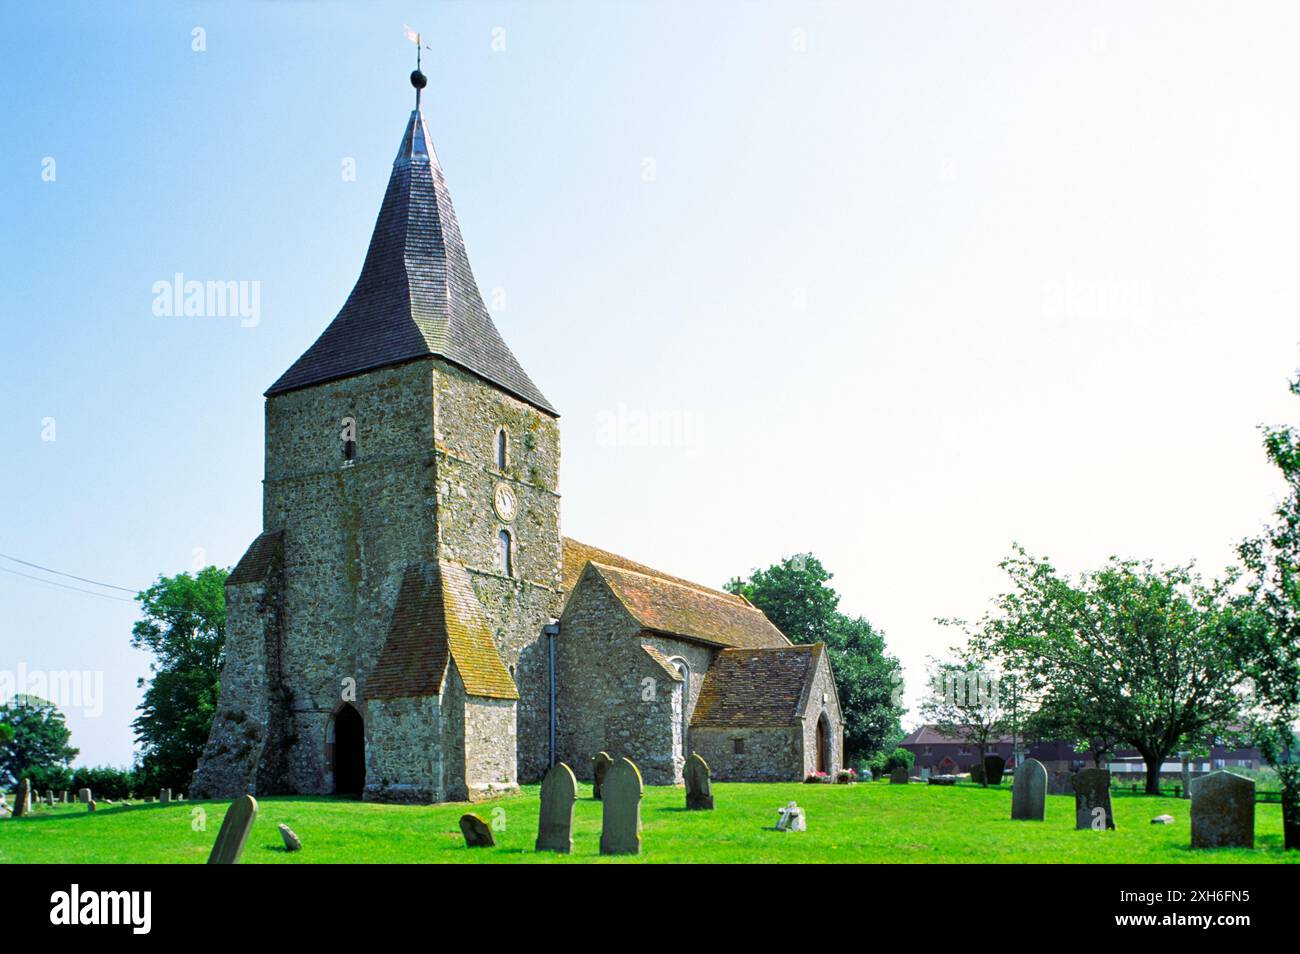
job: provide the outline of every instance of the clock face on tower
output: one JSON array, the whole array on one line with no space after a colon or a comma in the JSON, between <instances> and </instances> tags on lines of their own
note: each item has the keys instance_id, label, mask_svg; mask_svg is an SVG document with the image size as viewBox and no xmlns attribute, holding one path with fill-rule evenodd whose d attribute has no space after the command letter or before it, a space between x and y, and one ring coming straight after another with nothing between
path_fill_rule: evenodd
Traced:
<instances>
[{"instance_id":1,"label":"clock face on tower","mask_svg":"<svg viewBox=\"0 0 1300 954\"><path fill-rule=\"evenodd\" d=\"M513 520L516 514L516 499L513 491L508 485L502 482L497 484L494 496L494 507L498 516L504 521L509 522Z\"/></svg>"}]
</instances>

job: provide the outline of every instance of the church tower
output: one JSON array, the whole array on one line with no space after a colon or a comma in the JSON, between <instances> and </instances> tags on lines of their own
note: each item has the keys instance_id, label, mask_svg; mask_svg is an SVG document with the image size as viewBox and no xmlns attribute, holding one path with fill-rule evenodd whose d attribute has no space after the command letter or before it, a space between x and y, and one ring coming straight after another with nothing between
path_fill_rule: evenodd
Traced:
<instances>
[{"instance_id":1,"label":"church tower","mask_svg":"<svg viewBox=\"0 0 1300 954\"><path fill-rule=\"evenodd\" d=\"M558 413L524 371L496 329L477 288L445 179L420 108L424 75L411 74L417 92L359 278L346 303L318 339L267 391L263 529L227 580L227 641L220 704L193 786L195 794L361 793L366 799L419 802L484 797L540 777L547 769L550 672L542 631L562 609Z\"/></svg>"}]
</instances>

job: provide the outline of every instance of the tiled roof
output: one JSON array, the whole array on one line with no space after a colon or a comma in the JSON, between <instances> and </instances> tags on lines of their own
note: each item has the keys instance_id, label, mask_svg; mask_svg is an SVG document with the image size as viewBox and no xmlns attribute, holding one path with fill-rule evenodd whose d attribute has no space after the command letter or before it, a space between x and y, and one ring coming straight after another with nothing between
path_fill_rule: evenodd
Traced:
<instances>
[{"instance_id":1,"label":"tiled roof","mask_svg":"<svg viewBox=\"0 0 1300 954\"><path fill-rule=\"evenodd\" d=\"M789 642L760 610L735 597L703 589L662 577L591 561L590 565L605 582L623 606L644 629L676 636L716 646L753 648L788 646Z\"/></svg>"},{"instance_id":2,"label":"tiled roof","mask_svg":"<svg viewBox=\"0 0 1300 954\"><path fill-rule=\"evenodd\" d=\"M662 652L652 645L643 644L642 648L659 667L661 667L667 676L674 681L679 682L684 682L684 677Z\"/></svg>"},{"instance_id":3,"label":"tiled roof","mask_svg":"<svg viewBox=\"0 0 1300 954\"><path fill-rule=\"evenodd\" d=\"M614 553L565 537L562 541L563 556L562 587L566 593L573 592L587 563L593 561L609 566L634 571L690 587L746 606L751 605L741 597L670 575Z\"/></svg>"},{"instance_id":4,"label":"tiled roof","mask_svg":"<svg viewBox=\"0 0 1300 954\"><path fill-rule=\"evenodd\" d=\"M231 572L226 581L226 585L260 582L265 579L275 559L281 550L283 531L268 531L260 534L253 542Z\"/></svg>"},{"instance_id":5,"label":"tiled roof","mask_svg":"<svg viewBox=\"0 0 1300 954\"><path fill-rule=\"evenodd\" d=\"M760 649L725 649L718 653L705 676L691 722L692 727L731 728L793 725L798 723L807 704L808 689L824 649L821 643Z\"/></svg>"},{"instance_id":6,"label":"tiled roof","mask_svg":"<svg viewBox=\"0 0 1300 954\"><path fill-rule=\"evenodd\" d=\"M950 736L941 731L937 726L925 724L906 736L898 745L933 744L967 744L965 739L959 736ZM1014 741L1010 733L995 738L990 738L989 742L1005 743L1009 744Z\"/></svg>"},{"instance_id":7,"label":"tiled roof","mask_svg":"<svg viewBox=\"0 0 1300 954\"><path fill-rule=\"evenodd\" d=\"M380 699L435 695L439 694L449 659L454 662L470 696L509 699L518 699L518 691L495 647L484 611L474 594L467 571L459 565L441 561L436 565L412 565L407 569L400 588L388 636L367 688L370 697Z\"/></svg>"},{"instance_id":8,"label":"tiled roof","mask_svg":"<svg viewBox=\"0 0 1300 954\"><path fill-rule=\"evenodd\" d=\"M359 279L341 311L316 341L266 392L268 396L431 355L441 356L552 415L558 414L524 371L496 329L475 282L445 179L420 111L412 111L392 172Z\"/></svg>"}]
</instances>

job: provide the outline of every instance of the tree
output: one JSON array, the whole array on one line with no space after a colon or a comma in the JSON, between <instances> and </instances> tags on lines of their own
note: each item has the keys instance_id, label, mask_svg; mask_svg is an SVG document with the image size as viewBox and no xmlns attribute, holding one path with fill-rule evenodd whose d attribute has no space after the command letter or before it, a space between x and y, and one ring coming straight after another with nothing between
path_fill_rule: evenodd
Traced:
<instances>
[{"instance_id":1,"label":"tree","mask_svg":"<svg viewBox=\"0 0 1300 954\"><path fill-rule=\"evenodd\" d=\"M1035 688L1063 703L1052 715L1058 725L1072 713L1083 716L1066 737L1118 739L1136 748L1146 763L1146 792L1158 795L1160 766L1183 740L1224 732L1239 715L1241 674L1236 662L1236 646L1254 623L1249 598L1232 592L1238 576L1231 570L1223 579L1205 584L1189 565L1158 569L1152 563L1111 559L1103 568L1083 575L1076 584L1065 581L1047 561L1032 557L1019 547L1002 564L1014 587L995 600L996 613L985 618L984 635L1009 669L1028 674Z\"/></svg>"},{"instance_id":2,"label":"tree","mask_svg":"<svg viewBox=\"0 0 1300 954\"><path fill-rule=\"evenodd\" d=\"M79 752L68 744L71 736L63 715L53 703L35 696L16 695L11 702L0 707L0 723L7 725L10 731L6 742L0 734L0 783L7 787L17 784L21 778L29 778L35 788L64 787L58 783L69 773L69 765Z\"/></svg>"},{"instance_id":3,"label":"tree","mask_svg":"<svg viewBox=\"0 0 1300 954\"><path fill-rule=\"evenodd\" d=\"M725 587L730 592L739 594L765 613L771 622L794 643L825 643L832 667L843 720L846 762L865 759L898 741L902 734L899 720L904 710L899 701L901 694L901 667L897 659L886 652L884 634L863 617L850 617L837 611L840 595L828 584L832 576L812 554L801 554L752 573L747 581L736 576Z\"/></svg>"},{"instance_id":4,"label":"tree","mask_svg":"<svg viewBox=\"0 0 1300 954\"><path fill-rule=\"evenodd\" d=\"M945 660L931 658L928 691L921 707L922 718L945 735L975 746L978 754L979 777L982 785L988 785L982 768L988 747L1010 731L1012 727L1010 701L1004 696L1001 675L991 665L992 661L975 648L969 646L962 649L954 649L952 657Z\"/></svg>"},{"instance_id":5,"label":"tree","mask_svg":"<svg viewBox=\"0 0 1300 954\"><path fill-rule=\"evenodd\" d=\"M224 660L226 610L223 585L229 572L210 566L194 575L183 573L170 578L163 577L138 596L143 616L133 627L131 646L152 652L151 680L140 679L140 685L147 687L133 725L141 751L137 777L142 791L165 787L187 789L207 739L219 698L221 666Z\"/></svg>"},{"instance_id":6,"label":"tree","mask_svg":"<svg viewBox=\"0 0 1300 954\"><path fill-rule=\"evenodd\" d=\"M1240 643L1238 660L1251 684L1252 705L1248 723L1252 736L1266 761L1277 771L1281 782L1285 849L1300 849L1300 750L1296 743L1295 727L1300 718L1300 436L1292 427L1263 428L1266 455L1286 480L1288 492L1274 512L1275 524L1242 544L1238 550L1249 575L1249 587L1258 615L1257 624ZM1300 396L1300 377L1290 384L1292 393Z\"/></svg>"}]
</instances>

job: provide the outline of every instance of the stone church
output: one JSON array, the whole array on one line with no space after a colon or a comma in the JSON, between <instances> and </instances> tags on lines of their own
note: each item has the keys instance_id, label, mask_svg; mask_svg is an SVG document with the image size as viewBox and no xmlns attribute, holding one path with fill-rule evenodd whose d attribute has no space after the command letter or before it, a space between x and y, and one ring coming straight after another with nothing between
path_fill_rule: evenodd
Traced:
<instances>
[{"instance_id":1,"label":"stone church","mask_svg":"<svg viewBox=\"0 0 1300 954\"><path fill-rule=\"evenodd\" d=\"M649 783L679 783L685 758L698 750L721 780L799 780L814 771L836 772L842 764L841 716L827 653L821 645L793 645L748 601L560 536L558 412L521 367L496 328L475 283L446 182L418 102L424 76L411 74L417 93L358 280L339 313L310 348L266 391L263 529L228 577L226 654L218 710L191 791L204 797L284 793L349 794L380 801L423 802L484 798L538 779L558 760L589 779L595 752L631 757Z\"/></svg>"}]
</instances>

